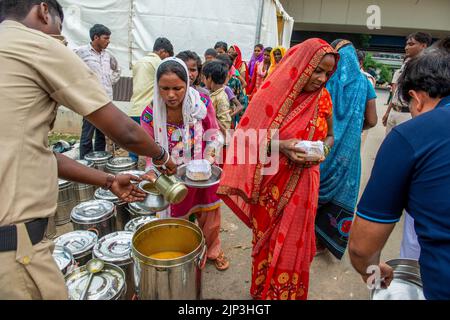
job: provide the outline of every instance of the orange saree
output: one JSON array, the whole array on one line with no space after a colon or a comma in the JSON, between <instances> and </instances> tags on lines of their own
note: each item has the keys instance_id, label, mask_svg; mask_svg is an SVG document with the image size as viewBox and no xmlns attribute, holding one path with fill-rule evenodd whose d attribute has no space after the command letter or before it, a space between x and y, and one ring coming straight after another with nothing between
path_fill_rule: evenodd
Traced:
<instances>
[{"instance_id":1,"label":"orange saree","mask_svg":"<svg viewBox=\"0 0 450 320\"><path fill-rule=\"evenodd\" d=\"M266 159L262 159L256 164L237 164L237 160L232 151L227 160L218 193L220 197L244 223L253 230L252 277L251 295L256 299L307 299L309 283L309 268L315 253L315 242L314 225L317 206L320 181L319 166L306 169L296 165L283 155L279 155L279 171L273 175L264 175ZM321 39L310 39L290 49L280 65L264 84L254 97L238 128L245 132L249 130L279 130L279 140L299 139L304 140L323 140L323 123L320 116L326 116L324 105L330 102L326 89L310 93L303 92L304 87L323 58L327 54L336 54L330 45ZM272 138L264 136L259 138L259 146L266 146ZM255 148L247 143L245 147L248 151ZM233 139L239 138L237 132Z\"/></svg>"}]
</instances>

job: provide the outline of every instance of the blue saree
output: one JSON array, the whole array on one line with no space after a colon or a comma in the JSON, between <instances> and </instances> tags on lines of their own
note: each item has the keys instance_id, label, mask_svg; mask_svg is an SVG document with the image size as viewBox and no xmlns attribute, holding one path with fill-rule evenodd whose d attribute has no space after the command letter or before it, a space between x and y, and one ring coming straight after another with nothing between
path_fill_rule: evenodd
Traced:
<instances>
[{"instance_id":1,"label":"blue saree","mask_svg":"<svg viewBox=\"0 0 450 320\"><path fill-rule=\"evenodd\" d=\"M319 202L319 207L316 220L316 234L319 239L338 259L342 258L347 247L349 231L351 226L359 192L361 172L361 135L363 130L364 118L368 94L368 80L361 72L355 48L351 45L347 45L339 49L340 59L337 70L330 80L327 86L333 101L333 116L335 143L333 148L327 159L321 166L321 180Z\"/></svg>"}]
</instances>

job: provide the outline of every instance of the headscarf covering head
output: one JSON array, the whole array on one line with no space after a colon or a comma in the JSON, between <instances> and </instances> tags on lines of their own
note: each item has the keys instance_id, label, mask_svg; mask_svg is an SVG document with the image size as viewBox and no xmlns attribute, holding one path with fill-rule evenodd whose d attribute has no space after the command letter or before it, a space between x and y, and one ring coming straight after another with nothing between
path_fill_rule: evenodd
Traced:
<instances>
[{"instance_id":1,"label":"headscarf covering head","mask_svg":"<svg viewBox=\"0 0 450 320\"><path fill-rule=\"evenodd\" d=\"M182 66L185 73L182 80L186 82L186 92L182 106L182 111L184 128L183 139L184 144L187 145L189 138L189 129L192 124L196 131L201 130L202 120L206 118L207 114L206 106L201 99L200 94L190 86L189 73L187 66L182 60L174 57L170 57L162 61L157 70L157 79L158 83L164 73L162 73L168 65L166 64L178 64ZM155 85L153 104L154 128L154 132L155 140L163 147L168 150L169 145L167 131L167 109L166 104L161 95L158 84Z\"/></svg>"}]
</instances>

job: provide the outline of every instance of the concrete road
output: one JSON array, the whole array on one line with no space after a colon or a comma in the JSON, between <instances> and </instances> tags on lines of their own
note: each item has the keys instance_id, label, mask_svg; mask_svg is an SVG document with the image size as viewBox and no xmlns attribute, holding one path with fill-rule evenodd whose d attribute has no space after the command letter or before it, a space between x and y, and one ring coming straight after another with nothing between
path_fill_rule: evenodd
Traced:
<instances>
[{"instance_id":1,"label":"concrete road","mask_svg":"<svg viewBox=\"0 0 450 320\"><path fill-rule=\"evenodd\" d=\"M224 207L223 212L221 237L224 250L231 260L230 269L224 272L217 271L212 263L208 263L203 277L203 295L205 299L232 299L243 300L252 299L249 293L251 273L251 232L229 209ZM369 292L366 286L351 265L347 254L342 261L338 261L330 253L315 258L311 270L311 282L309 298L313 300L364 300L369 298ZM361 189L365 187L370 176L376 154L385 136L385 129L381 123L381 119L386 109L385 103L389 94L385 91L378 91L378 104L379 125L370 131L362 155L363 167ZM399 223L396 227L383 252L382 258L386 260L397 258L399 254L403 223Z\"/></svg>"}]
</instances>

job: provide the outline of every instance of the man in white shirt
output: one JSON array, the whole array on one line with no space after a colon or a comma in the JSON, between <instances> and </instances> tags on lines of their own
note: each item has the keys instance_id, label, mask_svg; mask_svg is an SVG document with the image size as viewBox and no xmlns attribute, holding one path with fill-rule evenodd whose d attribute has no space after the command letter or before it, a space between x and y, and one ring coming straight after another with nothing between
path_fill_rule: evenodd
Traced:
<instances>
[{"instance_id":1,"label":"man in white shirt","mask_svg":"<svg viewBox=\"0 0 450 320\"><path fill-rule=\"evenodd\" d=\"M90 29L90 37L92 42L75 50L75 52L96 75L109 98L113 100L113 85L119 81L121 72L116 59L106 50L110 43L111 32L105 25L97 24ZM104 151L106 147L106 140L104 134L84 118L83 122L80 146L80 159L84 159L86 155L93 151ZM93 150L92 141L95 132L95 145Z\"/></svg>"},{"instance_id":2,"label":"man in white shirt","mask_svg":"<svg viewBox=\"0 0 450 320\"><path fill-rule=\"evenodd\" d=\"M403 103L399 97L397 87L397 83L406 65L409 60L418 56L428 47L432 44L432 37L429 33L418 32L412 34L407 37L407 43L405 49L406 55L406 59L401 69L394 73L392 84L392 90L394 94L393 98L383 119L383 123L386 128L386 135L388 135L394 127L411 119L412 117L409 110L409 107Z\"/></svg>"}]
</instances>

